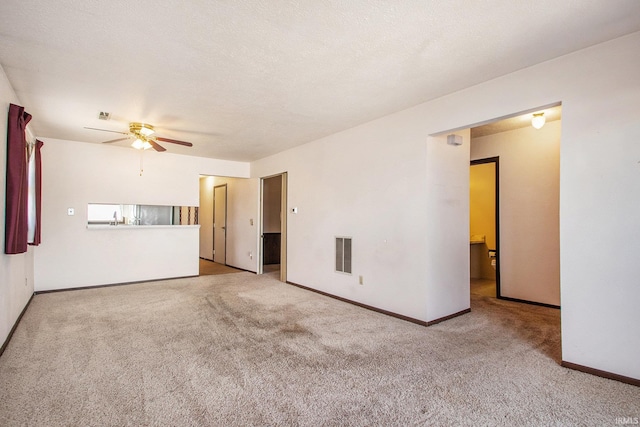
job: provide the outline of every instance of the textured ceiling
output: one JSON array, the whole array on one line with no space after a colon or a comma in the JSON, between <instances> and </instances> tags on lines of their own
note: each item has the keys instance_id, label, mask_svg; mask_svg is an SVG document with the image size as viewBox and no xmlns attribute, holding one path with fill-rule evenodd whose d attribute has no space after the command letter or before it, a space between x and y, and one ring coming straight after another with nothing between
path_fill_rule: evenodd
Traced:
<instances>
[{"instance_id":1,"label":"textured ceiling","mask_svg":"<svg viewBox=\"0 0 640 427\"><path fill-rule=\"evenodd\" d=\"M97 2L82 0L1 0L0 5L0 62L23 105L35 116L31 126L38 136L92 142L114 139L113 134L84 130L85 126L126 131L129 120L155 124L161 136L194 142L193 149L165 144L170 152L244 161L258 159L475 84L610 39L640 30L640 1L636 0L448 0L310 1L247 0L241 1L116 0ZM113 113L109 122L96 119L100 110Z\"/></svg>"}]
</instances>

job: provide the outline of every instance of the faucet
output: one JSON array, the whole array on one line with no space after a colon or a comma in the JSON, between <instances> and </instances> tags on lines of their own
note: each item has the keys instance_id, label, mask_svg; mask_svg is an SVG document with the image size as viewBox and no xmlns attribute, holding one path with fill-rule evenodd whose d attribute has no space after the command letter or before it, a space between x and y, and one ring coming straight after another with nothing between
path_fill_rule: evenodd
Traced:
<instances>
[{"instance_id":1,"label":"faucet","mask_svg":"<svg viewBox=\"0 0 640 427\"><path fill-rule=\"evenodd\" d=\"M114 211L113 218L114 222L113 220L113 225L116 226L118 225L117 211Z\"/></svg>"}]
</instances>

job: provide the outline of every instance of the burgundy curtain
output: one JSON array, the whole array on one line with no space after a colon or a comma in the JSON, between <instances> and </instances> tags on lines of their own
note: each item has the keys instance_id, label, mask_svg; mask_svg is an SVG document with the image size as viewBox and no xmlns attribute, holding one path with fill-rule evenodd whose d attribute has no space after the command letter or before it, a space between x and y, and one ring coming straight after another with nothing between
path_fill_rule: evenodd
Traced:
<instances>
[{"instance_id":1,"label":"burgundy curtain","mask_svg":"<svg viewBox=\"0 0 640 427\"><path fill-rule=\"evenodd\" d=\"M8 117L7 146L7 163L5 235L5 253L10 254L23 253L27 251L27 235L28 231L27 212L27 173L26 144L25 129L31 119L31 115L25 112L23 107L11 104Z\"/></svg>"},{"instance_id":2,"label":"burgundy curtain","mask_svg":"<svg viewBox=\"0 0 640 427\"><path fill-rule=\"evenodd\" d=\"M34 241L29 245L38 246L41 242L41 185L42 181L41 156L41 149L43 145L43 141L37 140L36 141L34 149L35 173L35 217L36 215Z\"/></svg>"}]
</instances>

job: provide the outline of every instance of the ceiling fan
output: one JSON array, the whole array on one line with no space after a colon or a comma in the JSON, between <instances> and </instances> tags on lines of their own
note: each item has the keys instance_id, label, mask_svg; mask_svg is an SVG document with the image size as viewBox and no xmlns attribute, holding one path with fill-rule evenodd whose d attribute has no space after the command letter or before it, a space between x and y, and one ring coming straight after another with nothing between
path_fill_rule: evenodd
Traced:
<instances>
[{"instance_id":1,"label":"ceiling fan","mask_svg":"<svg viewBox=\"0 0 640 427\"><path fill-rule=\"evenodd\" d=\"M159 152L166 151L166 148L159 144L158 141L176 144L185 146L192 147L193 143L155 136L155 130L153 126L149 124L136 122L131 122L129 125L129 132L125 132L87 127L85 129L93 130L116 133L127 135L123 138L119 138L101 142L104 143L112 143L129 139L133 139L132 147L141 150L145 150L152 148Z\"/></svg>"}]
</instances>

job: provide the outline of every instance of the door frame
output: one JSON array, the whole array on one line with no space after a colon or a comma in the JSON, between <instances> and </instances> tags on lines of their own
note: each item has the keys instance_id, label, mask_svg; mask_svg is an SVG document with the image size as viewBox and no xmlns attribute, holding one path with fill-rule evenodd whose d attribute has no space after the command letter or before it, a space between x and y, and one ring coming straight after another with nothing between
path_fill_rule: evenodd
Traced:
<instances>
[{"instance_id":1,"label":"door frame","mask_svg":"<svg viewBox=\"0 0 640 427\"><path fill-rule=\"evenodd\" d=\"M496 254L496 298L501 299L500 276L500 258L501 254L500 249L500 222L499 220L500 216L499 205L500 207L499 198L499 156L486 158L473 160L470 161L470 167L475 165L493 163L495 164L495 220L496 248L495 246Z\"/></svg>"},{"instance_id":2,"label":"door frame","mask_svg":"<svg viewBox=\"0 0 640 427\"><path fill-rule=\"evenodd\" d=\"M215 192L217 188L225 187L225 208L224 217L225 221L224 230L224 265L226 265L227 239L227 220L228 208L227 204L228 200L228 192L227 183L213 186L213 221L214 225L213 230L213 260L215 263L215 258L216 242L215 238L216 210L216 199Z\"/></svg>"},{"instance_id":3,"label":"door frame","mask_svg":"<svg viewBox=\"0 0 640 427\"><path fill-rule=\"evenodd\" d=\"M258 274L263 274L264 256L264 180L271 178L281 176L281 204L280 209L281 233L280 256L280 281L287 283L287 228L288 206L287 202L288 196L288 172L283 172L260 178L260 213L259 236L259 251Z\"/></svg>"}]
</instances>

